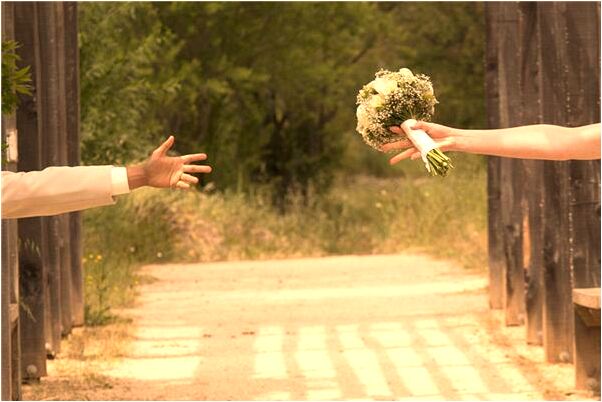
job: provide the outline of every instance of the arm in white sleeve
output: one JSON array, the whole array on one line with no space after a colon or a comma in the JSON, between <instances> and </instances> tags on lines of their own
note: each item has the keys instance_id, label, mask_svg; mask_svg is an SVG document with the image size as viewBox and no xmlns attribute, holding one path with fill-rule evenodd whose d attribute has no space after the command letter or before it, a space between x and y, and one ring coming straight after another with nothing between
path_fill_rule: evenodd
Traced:
<instances>
[{"instance_id":1,"label":"arm in white sleeve","mask_svg":"<svg viewBox=\"0 0 602 402\"><path fill-rule=\"evenodd\" d=\"M130 192L129 184L127 172L127 167L113 167L111 170L112 194L114 196L120 195L122 194L126 194Z\"/></svg>"},{"instance_id":2,"label":"arm in white sleeve","mask_svg":"<svg viewBox=\"0 0 602 402\"><path fill-rule=\"evenodd\" d=\"M2 172L2 219L55 215L94 207L115 204L114 196L129 192L126 168L116 168L112 166L83 166L79 167L50 167L40 171L26 172Z\"/></svg>"}]
</instances>

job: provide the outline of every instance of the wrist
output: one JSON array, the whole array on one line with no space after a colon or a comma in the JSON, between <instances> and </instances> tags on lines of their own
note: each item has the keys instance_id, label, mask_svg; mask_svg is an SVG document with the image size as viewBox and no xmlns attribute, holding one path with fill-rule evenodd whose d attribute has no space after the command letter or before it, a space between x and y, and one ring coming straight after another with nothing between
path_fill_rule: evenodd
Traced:
<instances>
[{"instance_id":1,"label":"wrist","mask_svg":"<svg viewBox=\"0 0 602 402\"><path fill-rule=\"evenodd\" d=\"M471 135L470 130L457 129L453 129L450 136L453 141L452 147L454 151L464 152L469 153L471 152Z\"/></svg>"},{"instance_id":2,"label":"wrist","mask_svg":"<svg viewBox=\"0 0 602 402\"><path fill-rule=\"evenodd\" d=\"M148 185L148 178L144 168L141 164L137 166L131 166L127 167L128 182L130 190L134 190L134 189Z\"/></svg>"}]
</instances>

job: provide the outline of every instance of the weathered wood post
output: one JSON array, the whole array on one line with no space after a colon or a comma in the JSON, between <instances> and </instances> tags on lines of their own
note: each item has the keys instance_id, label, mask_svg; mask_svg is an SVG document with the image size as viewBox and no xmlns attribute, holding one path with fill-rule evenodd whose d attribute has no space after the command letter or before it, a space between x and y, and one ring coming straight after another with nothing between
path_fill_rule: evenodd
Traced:
<instances>
[{"instance_id":1,"label":"weathered wood post","mask_svg":"<svg viewBox=\"0 0 602 402\"><path fill-rule=\"evenodd\" d=\"M79 91L79 58L78 35L77 2L72 2L64 2L65 12L65 47L66 121L67 145L68 149L67 162L70 166L80 166L80 145L79 124L80 114ZM84 322L83 269L82 264L83 251L82 237L82 212L73 212L69 217L71 260L71 275L72 317L74 326L82 326Z\"/></svg>"},{"instance_id":2,"label":"weathered wood post","mask_svg":"<svg viewBox=\"0 0 602 402\"><path fill-rule=\"evenodd\" d=\"M495 157L487 157L488 224L488 257L489 279L489 302L492 309L503 309L505 265L503 246L500 189L500 164L501 158ZM496 16L501 4L491 2L485 9L487 45L486 49L485 72L487 99L488 128L499 128L499 102L498 79L499 72L498 63L498 37L499 31Z\"/></svg>"},{"instance_id":3,"label":"weathered wood post","mask_svg":"<svg viewBox=\"0 0 602 402\"><path fill-rule=\"evenodd\" d=\"M57 68L57 130L58 137L57 148L59 164L60 166L68 165L68 140L66 120L66 89L65 74L66 70L65 47L65 27L64 2L54 2L54 11L56 31L56 37L54 42L56 54ZM72 297L71 294L72 285L71 274L71 261L70 238L69 228L70 224L70 219L69 214L62 214L58 217L60 226L59 230L60 263L61 293L61 315L62 335L68 335L71 331L73 320L71 306Z\"/></svg>"},{"instance_id":4,"label":"weathered wood post","mask_svg":"<svg viewBox=\"0 0 602 402\"><path fill-rule=\"evenodd\" d=\"M547 360L551 362L571 362L573 351L573 315L571 299L571 275L569 207L570 190L568 168L570 162L544 162L544 171L545 207L544 214L544 314L543 318L544 334L544 346ZM544 123L563 125L568 121L565 106L567 94L565 65L566 59L566 47L564 35L566 27L561 8L567 7L562 3L546 3L538 6L538 17L541 41L540 54L542 68L541 79L542 114Z\"/></svg>"},{"instance_id":5,"label":"weathered wood post","mask_svg":"<svg viewBox=\"0 0 602 402\"><path fill-rule=\"evenodd\" d=\"M573 285L577 289L571 295L583 293L582 288L591 288L598 302L593 308L576 305L573 316L574 322L574 347L576 370L576 388L592 390L599 394L600 388L600 227L600 160L596 161L571 161L568 168L570 183L570 220L572 240L571 256ZM566 20L566 69L570 72L566 78L567 86L567 97L566 102L568 126L579 126L600 121L600 3L567 4L564 15Z\"/></svg>"},{"instance_id":6,"label":"weathered wood post","mask_svg":"<svg viewBox=\"0 0 602 402\"><path fill-rule=\"evenodd\" d=\"M543 162L535 160L523 160L524 173L523 180L523 213L524 225L523 248L526 285L526 333L527 343L541 345L543 342L542 322L543 316L543 209ZM537 28L537 2L520 2L518 6L519 25L518 29L521 49L520 78L520 96L522 113L520 125L529 125L541 123L541 105L539 87L540 62L539 57L539 32Z\"/></svg>"},{"instance_id":7,"label":"weathered wood post","mask_svg":"<svg viewBox=\"0 0 602 402\"><path fill-rule=\"evenodd\" d=\"M37 3L40 37L40 55L46 66L42 69L41 80L45 89L40 96L40 100L43 104L41 125L42 131L43 167L59 165L58 142L58 98L59 94L58 87L58 68L57 55L55 47L56 33L56 26L55 7L53 3ZM47 235L48 251L48 262L50 318L51 327L47 339L49 346L49 355L54 355L60 351L60 346L62 329L61 320L61 312L60 247L59 243L60 219L56 216L43 218Z\"/></svg>"},{"instance_id":8,"label":"weathered wood post","mask_svg":"<svg viewBox=\"0 0 602 402\"><path fill-rule=\"evenodd\" d=\"M45 233L43 229L42 218L29 218L19 220L19 235L21 246L19 254L21 311L20 313L22 378L28 380L36 380L46 375L45 320L47 281L45 258ZM40 81L41 67L38 43L37 16L35 3L17 3L15 7L15 38L21 44L20 53L22 65L31 67L32 84L34 96L23 97L17 113L17 124L20 154L18 166L19 171L41 170L42 166L42 139L38 124L41 105L38 101L38 96L42 90Z\"/></svg>"},{"instance_id":9,"label":"weathered wood post","mask_svg":"<svg viewBox=\"0 0 602 402\"><path fill-rule=\"evenodd\" d=\"M522 207L523 193L522 188L523 172L522 161L518 159L500 158L500 189L503 248L505 259L505 272L504 305L506 310L505 319L506 325L520 325L524 323L525 307L525 288L523 258L523 214ZM498 26L498 67L499 127L511 127L519 124L522 116L520 97L516 95L520 93L520 64L522 56L519 44L520 40L517 29L519 16L517 3L501 3L498 8L496 17Z\"/></svg>"},{"instance_id":10,"label":"weathered wood post","mask_svg":"<svg viewBox=\"0 0 602 402\"><path fill-rule=\"evenodd\" d=\"M1 308L2 355L1 359L2 373L2 399L7 400L11 399L16 400L21 398L20 340L19 307L18 228L17 220L2 220L1 230L2 246L1 286L2 284ZM17 151L10 144L14 143L16 132L16 123L15 114L8 116L2 115L2 140L9 143L7 158L2 158L2 170L16 171ZM1 6L2 12L2 40L14 39L14 11L15 3L2 2Z\"/></svg>"}]
</instances>

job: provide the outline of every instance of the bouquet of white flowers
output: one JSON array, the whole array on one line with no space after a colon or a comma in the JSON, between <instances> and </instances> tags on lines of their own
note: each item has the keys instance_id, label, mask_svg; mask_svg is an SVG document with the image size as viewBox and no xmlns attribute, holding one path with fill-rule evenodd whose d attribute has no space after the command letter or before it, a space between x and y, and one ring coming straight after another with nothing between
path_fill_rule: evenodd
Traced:
<instances>
[{"instance_id":1,"label":"bouquet of white flowers","mask_svg":"<svg viewBox=\"0 0 602 402\"><path fill-rule=\"evenodd\" d=\"M357 130L367 144L379 150L383 145L402 139L398 135L391 132L389 128L393 126L401 126L407 137L420 152L428 172L433 176L438 175L445 176L453 166L450 159L438 149L435 143L424 131L411 129L416 119L429 121L434 112L434 107L438 102L435 96L429 77L421 74L414 75L409 69L403 68L397 72L382 70L376 73L376 78L361 89L357 97Z\"/></svg>"}]
</instances>

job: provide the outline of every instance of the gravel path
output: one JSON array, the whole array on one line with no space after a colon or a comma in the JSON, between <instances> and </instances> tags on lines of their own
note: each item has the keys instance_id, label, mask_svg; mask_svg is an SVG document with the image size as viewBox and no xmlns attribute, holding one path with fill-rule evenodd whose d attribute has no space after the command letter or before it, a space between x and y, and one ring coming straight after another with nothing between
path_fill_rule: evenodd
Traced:
<instances>
[{"instance_id":1,"label":"gravel path","mask_svg":"<svg viewBox=\"0 0 602 402\"><path fill-rule=\"evenodd\" d=\"M513 400L572 399L580 397L572 392L573 366L544 364L542 348L524 345L524 328L504 328L499 313L489 311L486 293L487 282L483 273L470 273L445 261L437 261L424 256L403 254L382 256L351 256L296 260L147 266L143 272L157 278L156 282L142 287L138 305L125 313L132 316L136 325L135 338L128 355L103 373L116 381L106 397L114 399L141 400L381 400Z\"/></svg>"}]
</instances>

